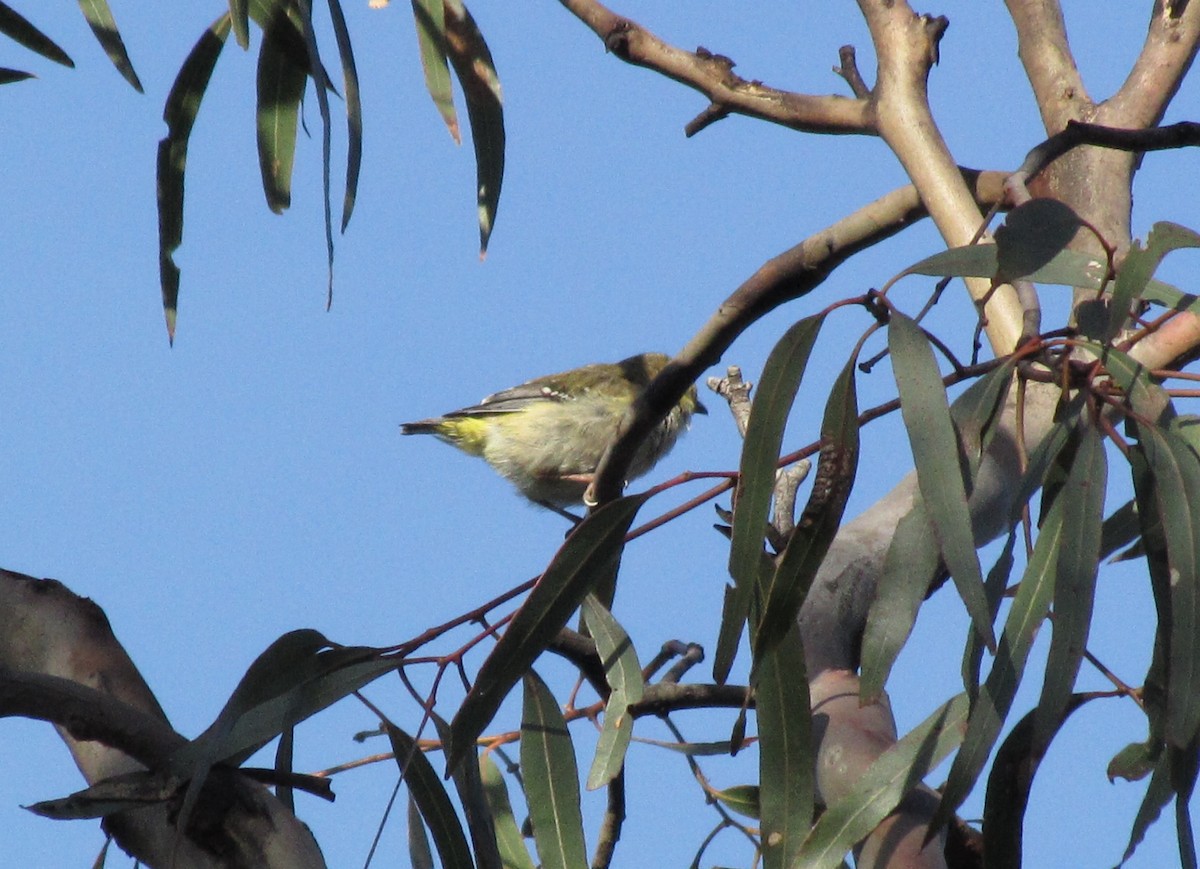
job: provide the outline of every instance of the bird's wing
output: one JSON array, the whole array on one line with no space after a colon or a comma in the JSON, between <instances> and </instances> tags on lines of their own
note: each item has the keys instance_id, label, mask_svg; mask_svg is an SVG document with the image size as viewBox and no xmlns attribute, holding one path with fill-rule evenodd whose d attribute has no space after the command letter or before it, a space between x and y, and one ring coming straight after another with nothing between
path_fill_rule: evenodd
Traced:
<instances>
[{"instance_id":1,"label":"bird's wing","mask_svg":"<svg viewBox=\"0 0 1200 869\"><path fill-rule=\"evenodd\" d=\"M477 405L454 411L446 416L471 416L489 414L499 414L516 412L544 402L559 402L568 400L569 396L558 388L551 378L542 378L501 391L486 397Z\"/></svg>"}]
</instances>

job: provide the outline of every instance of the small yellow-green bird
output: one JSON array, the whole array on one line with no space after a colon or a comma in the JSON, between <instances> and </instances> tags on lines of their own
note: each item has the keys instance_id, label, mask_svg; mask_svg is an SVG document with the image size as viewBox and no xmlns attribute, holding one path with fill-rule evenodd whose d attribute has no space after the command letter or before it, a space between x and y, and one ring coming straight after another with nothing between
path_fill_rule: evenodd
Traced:
<instances>
[{"instance_id":1,"label":"small yellow-green bird","mask_svg":"<svg viewBox=\"0 0 1200 869\"><path fill-rule=\"evenodd\" d=\"M429 419L401 425L402 434L431 434L471 455L481 457L530 500L560 512L561 507L581 503L606 448L614 438L626 410L646 386L669 362L668 355L646 352L615 363L592 364L561 373L544 376L488 396L478 404ZM630 480L646 473L672 448L680 434L688 427L693 413L707 413L693 385L640 447L629 469Z\"/></svg>"}]
</instances>

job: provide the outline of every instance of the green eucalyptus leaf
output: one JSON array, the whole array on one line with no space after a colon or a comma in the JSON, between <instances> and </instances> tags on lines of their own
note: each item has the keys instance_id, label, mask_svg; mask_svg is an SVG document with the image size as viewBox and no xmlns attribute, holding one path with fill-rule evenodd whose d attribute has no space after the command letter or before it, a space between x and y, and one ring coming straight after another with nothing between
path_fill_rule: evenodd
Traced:
<instances>
[{"instance_id":1,"label":"green eucalyptus leaf","mask_svg":"<svg viewBox=\"0 0 1200 869\"><path fill-rule=\"evenodd\" d=\"M714 680L721 684L727 680L755 590L765 584L773 565L764 555L763 544L784 431L811 353L825 317L819 315L804 319L790 327L772 349L757 388L743 444L730 550L729 571L735 585L721 627L714 664Z\"/></svg>"},{"instance_id":2,"label":"green eucalyptus leaf","mask_svg":"<svg viewBox=\"0 0 1200 869\"><path fill-rule=\"evenodd\" d=\"M975 545L959 453L959 446L940 375L929 343L915 321L895 311L889 324L889 341L895 377L900 393L902 414L907 429L916 467L919 489L945 563L977 631L989 649L995 649L995 639L983 590L983 581Z\"/></svg>"},{"instance_id":3,"label":"green eucalyptus leaf","mask_svg":"<svg viewBox=\"0 0 1200 869\"><path fill-rule=\"evenodd\" d=\"M520 755L527 799L536 847L543 869L584 869L588 866L582 823L578 775L573 744L558 703L538 675L531 669L524 677L524 700L522 717Z\"/></svg>"},{"instance_id":4,"label":"green eucalyptus leaf","mask_svg":"<svg viewBox=\"0 0 1200 869\"><path fill-rule=\"evenodd\" d=\"M827 807L813 828L793 866L809 869L837 869L847 853L893 811L903 797L948 755L960 743L968 709L966 694L960 694L940 707L916 728L880 755L852 787L850 792Z\"/></svg>"},{"instance_id":5,"label":"green eucalyptus leaf","mask_svg":"<svg viewBox=\"0 0 1200 869\"><path fill-rule=\"evenodd\" d=\"M814 807L814 763L812 739L812 716L806 678L798 678L806 669L798 627L794 626L759 662L755 693L759 740L759 771L763 866L767 869L785 869L794 865L802 843L812 826Z\"/></svg>"},{"instance_id":6,"label":"green eucalyptus leaf","mask_svg":"<svg viewBox=\"0 0 1200 869\"><path fill-rule=\"evenodd\" d=\"M143 93L143 87L133 67L109 6L107 0L79 0L79 4L87 22L97 40L114 66L131 86L139 93Z\"/></svg>"},{"instance_id":7,"label":"green eucalyptus leaf","mask_svg":"<svg viewBox=\"0 0 1200 869\"><path fill-rule=\"evenodd\" d=\"M533 861L526 847L513 811L507 788L502 774L490 755L486 753L480 756L480 773L485 795L495 823L496 837L503 869L535 869Z\"/></svg>"},{"instance_id":8,"label":"green eucalyptus leaf","mask_svg":"<svg viewBox=\"0 0 1200 869\"><path fill-rule=\"evenodd\" d=\"M414 738L390 722L384 722L384 727L391 743L394 757L413 801L431 836L443 869L474 869L471 853L457 813L447 791L440 778ZM410 854L413 843L410 837ZM413 829L410 823L410 836Z\"/></svg>"},{"instance_id":9,"label":"green eucalyptus leaf","mask_svg":"<svg viewBox=\"0 0 1200 869\"><path fill-rule=\"evenodd\" d=\"M572 531L481 667L473 685L451 723L451 735L447 762L450 770L463 760L478 736L492 719L504 698L563 627L591 590L613 580L620 561L625 535L647 495L643 494L620 498L601 507L590 515Z\"/></svg>"},{"instance_id":10,"label":"green eucalyptus leaf","mask_svg":"<svg viewBox=\"0 0 1200 869\"><path fill-rule=\"evenodd\" d=\"M1063 500L1058 498L1054 503L1044 521L1007 618L993 665L972 707L970 718L962 746L952 765L943 791L941 803L930 828L937 829L948 820L972 789L990 754L1010 709L1037 631L1047 614L1053 594L1056 565L1063 538Z\"/></svg>"},{"instance_id":11,"label":"green eucalyptus leaf","mask_svg":"<svg viewBox=\"0 0 1200 869\"><path fill-rule=\"evenodd\" d=\"M767 584L762 590L762 610L757 629L752 638L755 666L793 627L809 588L837 532L856 475L859 450L858 410L853 359L849 359L834 384L827 402L821 428L822 446L812 493Z\"/></svg>"}]
</instances>

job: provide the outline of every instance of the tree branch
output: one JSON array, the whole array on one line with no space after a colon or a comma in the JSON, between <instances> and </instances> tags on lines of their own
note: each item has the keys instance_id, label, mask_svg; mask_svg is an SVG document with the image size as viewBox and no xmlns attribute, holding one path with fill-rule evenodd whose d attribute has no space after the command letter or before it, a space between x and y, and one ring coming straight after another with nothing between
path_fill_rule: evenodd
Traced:
<instances>
[{"instance_id":1,"label":"tree branch","mask_svg":"<svg viewBox=\"0 0 1200 869\"><path fill-rule=\"evenodd\" d=\"M756 272L732 293L627 412L618 436L608 450L597 471L593 491L599 504L620 495L629 464L642 440L669 411L694 381L707 369L717 364L734 340L753 323L782 304L804 296L822 283L836 268L852 256L892 236L928 214L915 187L907 185L889 193L764 263ZM988 207L1002 200L1004 173L959 169L967 189Z\"/></svg>"},{"instance_id":2,"label":"tree branch","mask_svg":"<svg viewBox=\"0 0 1200 869\"><path fill-rule=\"evenodd\" d=\"M800 131L833 134L873 134L870 104L867 100L832 95L816 96L781 90L743 79L732 72L734 64L729 58L701 49L691 53L670 45L637 23L613 12L595 0L559 0L563 5L593 31L604 42L606 49L628 63L653 70L704 94L712 104L689 125L689 136L730 112L754 117Z\"/></svg>"},{"instance_id":3,"label":"tree branch","mask_svg":"<svg viewBox=\"0 0 1200 869\"><path fill-rule=\"evenodd\" d=\"M1047 131L1058 131L1071 119L1080 118L1092 105L1070 49L1061 9L1057 0L1007 0L1006 4L1017 31L1019 57L1024 67Z\"/></svg>"},{"instance_id":4,"label":"tree branch","mask_svg":"<svg viewBox=\"0 0 1200 869\"><path fill-rule=\"evenodd\" d=\"M186 740L172 730L155 698L115 636L101 608L74 594L61 584L0 569L0 711L57 722L60 733L89 785L153 766ZM230 788L229 799L218 801L226 810L203 830L177 837L172 806L160 804L107 816L103 825L123 849L148 865L167 865L174 859L178 867L218 867L232 865L272 867L321 867L325 864L311 832L266 789L233 771L219 779Z\"/></svg>"},{"instance_id":5,"label":"tree branch","mask_svg":"<svg viewBox=\"0 0 1200 869\"><path fill-rule=\"evenodd\" d=\"M937 60L939 40L948 23L946 19L915 14L904 0L858 0L874 41L879 67L874 93L877 129L902 164L948 246L955 247L973 243L984 220L935 123L928 104L927 79L932 66ZM965 282L972 298L984 307L987 335L996 355L1004 355L1015 349L1023 332L1024 314L1014 291L1007 285L994 289L987 279L968 278Z\"/></svg>"},{"instance_id":6,"label":"tree branch","mask_svg":"<svg viewBox=\"0 0 1200 869\"><path fill-rule=\"evenodd\" d=\"M1156 2L1154 6L1145 42L1126 80L1117 92L1101 105L1101 114L1095 120L1108 124L1130 127L1144 127L1158 124L1196 56L1200 41L1200 3Z\"/></svg>"}]
</instances>

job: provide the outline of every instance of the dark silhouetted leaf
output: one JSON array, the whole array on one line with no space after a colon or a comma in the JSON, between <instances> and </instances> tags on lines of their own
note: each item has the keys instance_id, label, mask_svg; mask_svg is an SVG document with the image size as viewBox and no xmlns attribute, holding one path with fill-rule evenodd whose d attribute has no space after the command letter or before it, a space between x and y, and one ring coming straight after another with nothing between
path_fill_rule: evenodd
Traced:
<instances>
[{"instance_id":1,"label":"dark silhouetted leaf","mask_svg":"<svg viewBox=\"0 0 1200 869\"><path fill-rule=\"evenodd\" d=\"M411 869L435 869L435 865L425 826L415 799L410 796L408 800L408 844Z\"/></svg>"},{"instance_id":2,"label":"dark silhouetted leaf","mask_svg":"<svg viewBox=\"0 0 1200 869\"><path fill-rule=\"evenodd\" d=\"M30 22L6 4L0 2L0 33L29 49L55 62L73 69L75 64L63 49Z\"/></svg>"},{"instance_id":3,"label":"dark silhouetted leaf","mask_svg":"<svg viewBox=\"0 0 1200 869\"><path fill-rule=\"evenodd\" d=\"M1163 808L1173 795L1170 779L1170 764L1167 752L1164 752L1154 769L1145 794L1134 821L1129 842L1123 856L1121 866L1131 858L1143 840L1150 826L1156 822Z\"/></svg>"},{"instance_id":4,"label":"dark silhouetted leaf","mask_svg":"<svg viewBox=\"0 0 1200 869\"><path fill-rule=\"evenodd\" d=\"M8 68L0 67L0 85L13 83L30 79L35 77L31 73L24 71Z\"/></svg>"},{"instance_id":5,"label":"dark silhouetted leaf","mask_svg":"<svg viewBox=\"0 0 1200 869\"><path fill-rule=\"evenodd\" d=\"M1000 604L1006 590L1014 564L1014 551L1017 538L1018 529L1015 525L1010 530L1008 537L1000 554L990 570L984 583L985 593L993 623L999 611ZM962 668L963 684L969 698L974 702L978 696L982 664L985 648L977 633L970 632L967 637L964 650Z\"/></svg>"},{"instance_id":6,"label":"dark silhouetted leaf","mask_svg":"<svg viewBox=\"0 0 1200 869\"><path fill-rule=\"evenodd\" d=\"M942 706L916 728L880 755L846 795L829 806L815 824L794 865L812 869L837 869L846 854L881 822L899 803L903 796L915 786L959 744L968 711L967 695L960 694Z\"/></svg>"},{"instance_id":7,"label":"dark silhouetted leaf","mask_svg":"<svg viewBox=\"0 0 1200 869\"><path fill-rule=\"evenodd\" d=\"M166 101L163 117L168 126L168 133L159 143L157 157L157 186L159 230L160 281L169 340L172 344L175 332L180 277L180 271L174 260L174 253L182 243L183 223L184 181L188 144L193 125L216 62L225 44L230 28L229 14L223 14L209 28L197 42L182 65Z\"/></svg>"},{"instance_id":8,"label":"dark silhouetted leaf","mask_svg":"<svg viewBox=\"0 0 1200 869\"><path fill-rule=\"evenodd\" d=\"M1102 435L1083 414L1076 429L1078 440L1065 486L1059 497L1063 503L1062 547L1057 559L1054 589L1054 615L1052 639L1034 726L1032 751L1040 757L1065 718L1089 635L1099 561L1101 529L1107 478L1107 463Z\"/></svg>"},{"instance_id":9,"label":"dark silhouetted leaf","mask_svg":"<svg viewBox=\"0 0 1200 869\"><path fill-rule=\"evenodd\" d=\"M764 869L785 869L794 865L802 842L812 826L814 806L814 767L809 696L806 679L797 677L806 671L798 626L793 629L758 662L755 695L759 740L760 801L763 863Z\"/></svg>"},{"instance_id":10,"label":"dark silhouetted leaf","mask_svg":"<svg viewBox=\"0 0 1200 869\"><path fill-rule=\"evenodd\" d=\"M383 723L392 746L394 757L413 800L433 839L434 845L444 869L474 869L471 853L458 816L447 792L437 773L411 736L390 722Z\"/></svg>"},{"instance_id":11,"label":"dark silhouetted leaf","mask_svg":"<svg viewBox=\"0 0 1200 869\"><path fill-rule=\"evenodd\" d=\"M477 205L480 229L481 257L485 254L494 224L503 178L505 154L505 133L500 85L490 51L473 18L460 0L445 0L446 49L448 58L462 86L469 119L477 166Z\"/></svg>"},{"instance_id":12,"label":"dark silhouetted leaf","mask_svg":"<svg viewBox=\"0 0 1200 869\"><path fill-rule=\"evenodd\" d=\"M889 346L893 359L893 368L901 399L901 408L916 466L919 488L945 563L971 617L974 626L989 649L995 649L995 639L983 590L983 580L976 551L959 455L959 446L937 365L928 342L916 322L895 311L889 324Z\"/></svg>"},{"instance_id":13,"label":"dark silhouetted leaf","mask_svg":"<svg viewBox=\"0 0 1200 869\"><path fill-rule=\"evenodd\" d=\"M951 767L938 811L930 828L937 829L948 820L972 789L989 756L1009 711L1037 630L1046 617L1053 594L1056 563L1063 536L1063 500L1057 499L1046 516L1007 618L993 665L972 709L962 746Z\"/></svg>"},{"instance_id":14,"label":"dark silhouetted leaf","mask_svg":"<svg viewBox=\"0 0 1200 869\"><path fill-rule=\"evenodd\" d=\"M524 700L522 717L520 755L528 806L538 855L543 869L584 869L588 865L582 825L578 776L573 745L558 703L537 674L531 670L524 675Z\"/></svg>"},{"instance_id":15,"label":"dark silhouetted leaf","mask_svg":"<svg viewBox=\"0 0 1200 869\"><path fill-rule=\"evenodd\" d=\"M143 88L133 67L108 4L106 0L79 0L80 7L93 33L114 66L131 86L139 93L143 93Z\"/></svg>"},{"instance_id":16,"label":"dark silhouetted leaf","mask_svg":"<svg viewBox=\"0 0 1200 869\"><path fill-rule=\"evenodd\" d=\"M999 748L989 776L984 809L984 825L987 835L983 837L984 865L991 869L1020 869L1022 862L1023 822L1034 777L1044 753L1037 748L1036 727L1043 726L1034 720L1043 713L1040 709L1027 715L1015 726ZM1055 718L1050 724L1050 737L1055 734L1074 711L1094 697L1073 695L1063 707L1054 712ZM1049 738L1043 737L1042 746L1049 744Z\"/></svg>"},{"instance_id":17,"label":"dark silhouetted leaf","mask_svg":"<svg viewBox=\"0 0 1200 869\"><path fill-rule=\"evenodd\" d=\"M451 723L451 739L448 751L448 766L451 770L463 759L511 689L566 623L591 589L615 576L623 548L625 535L647 495L625 496L603 506L590 515L573 530L480 669L475 682Z\"/></svg>"},{"instance_id":18,"label":"dark silhouetted leaf","mask_svg":"<svg viewBox=\"0 0 1200 869\"><path fill-rule=\"evenodd\" d=\"M722 622L714 664L714 679L722 684L727 680L755 590L764 584L773 564L764 555L763 544L784 430L813 346L824 321L823 315L805 319L791 326L771 351L756 390L741 456L738 495L735 508L728 570L735 582L728 610Z\"/></svg>"},{"instance_id":19,"label":"dark silhouetted leaf","mask_svg":"<svg viewBox=\"0 0 1200 869\"><path fill-rule=\"evenodd\" d=\"M354 208L362 158L362 109L359 82L351 40L339 0L327 0L342 67L347 119L347 160L341 231L345 232Z\"/></svg>"},{"instance_id":20,"label":"dark silhouetted leaf","mask_svg":"<svg viewBox=\"0 0 1200 869\"><path fill-rule=\"evenodd\" d=\"M1165 545L1165 565L1160 554L1149 561L1159 612L1169 614L1169 623L1160 623L1160 630L1165 631L1169 645L1166 706L1167 710L1165 737L1170 745L1182 749L1192 742L1200 728L1200 588L1200 516L1193 518L1200 496L1200 459L1174 432L1151 426L1138 426L1139 445L1153 479L1153 492L1138 491L1140 512L1147 520L1156 514L1162 524L1162 534ZM1154 509L1147 509L1146 497L1155 499ZM1149 547L1150 537L1143 526L1143 538Z\"/></svg>"},{"instance_id":21,"label":"dark silhouetted leaf","mask_svg":"<svg viewBox=\"0 0 1200 869\"><path fill-rule=\"evenodd\" d=\"M452 772L452 778L465 816L477 863L482 867L501 867L501 859L497 844L495 824L485 793L478 763L460 763ZM431 713L431 718L444 747L449 737L449 724L435 713Z\"/></svg>"}]
</instances>

